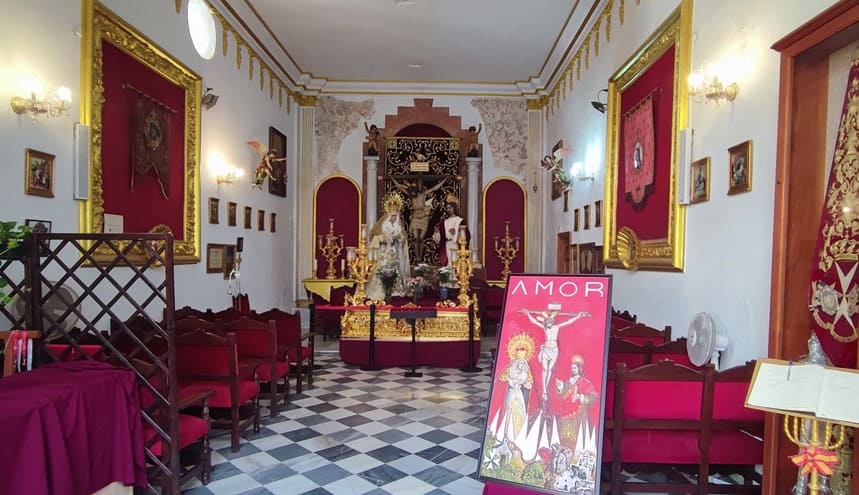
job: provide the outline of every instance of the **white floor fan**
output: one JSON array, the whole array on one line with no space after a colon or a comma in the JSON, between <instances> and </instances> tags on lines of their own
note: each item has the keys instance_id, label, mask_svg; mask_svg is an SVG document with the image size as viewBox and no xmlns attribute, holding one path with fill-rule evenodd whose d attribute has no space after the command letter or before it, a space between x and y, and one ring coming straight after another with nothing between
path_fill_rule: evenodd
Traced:
<instances>
[{"instance_id":1,"label":"white floor fan","mask_svg":"<svg viewBox=\"0 0 859 495\"><path fill-rule=\"evenodd\" d=\"M57 288L45 303L43 309L57 324L61 326L66 333L72 330L79 319L76 313L70 311L61 321L60 319L65 313L68 308L78 299L78 294L68 286L64 285ZM27 309L27 301L19 295L16 295L9 304L11 314L16 318L23 318ZM52 324L48 317L43 317L42 331L46 331L52 327ZM57 340L63 336L60 332L51 332L49 341ZM48 286L43 283L42 288L43 294L49 290Z\"/></svg>"},{"instance_id":2,"label":"white floor fan","mask_svg":"<svg viewBox=\"0 0 859 495\"><path fill-rule=\"evenodd\" d=\"M720 353L726 349L728 344L728 338L726 333L722 330L718 330L711 316L703 312L699 312L690 323L687 338L687 352L691 362L697 366L702 366L709 362L713 364L718 372L719 369L719 361Z\"/></svg>"}]
</instances>

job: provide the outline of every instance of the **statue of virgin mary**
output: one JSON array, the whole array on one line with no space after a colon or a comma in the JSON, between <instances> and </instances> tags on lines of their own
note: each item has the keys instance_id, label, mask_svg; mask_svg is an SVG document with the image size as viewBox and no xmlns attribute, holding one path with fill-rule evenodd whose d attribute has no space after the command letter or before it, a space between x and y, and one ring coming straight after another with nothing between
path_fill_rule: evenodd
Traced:
<instances>
[{"instance_id":1,"label":"statue of virgin mary","mask_svg":"<svg viewBox=\"0 0 859 495\"><path fill-rule=\"evenodd\" d=\"M400 213L403 205L403 199L399 194L392 192L387 195L383 203L385 215L374 224L369 233L368 246L371 250L375 250L376 266L368 281L366 289L369 298L377 300L383 300L385 296L385 289L382 279L382 273L395 267L397 271L390 294L397 295L405 295L406 281L410 275L410 269L408 239L408 233L403 224Z\"/></svg>"}]
</instances>

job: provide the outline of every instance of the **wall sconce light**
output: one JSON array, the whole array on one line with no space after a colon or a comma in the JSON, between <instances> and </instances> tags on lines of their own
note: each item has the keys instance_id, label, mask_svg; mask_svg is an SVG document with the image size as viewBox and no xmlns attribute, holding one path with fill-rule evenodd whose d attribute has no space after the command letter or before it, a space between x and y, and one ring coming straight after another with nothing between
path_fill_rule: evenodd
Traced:
<instances>
[{"instance_id":1,"label":"wall sconce light","mask_svg":"<svg viewBox=\"0 0 859 495\"><path fill-rule=\"evenodd\" d=\"M594 109L603 114L605 114L607 110L607 102L600 102L600 94L605 93L607 94L607 89L601 89L597 95L597 100L591 101L591 105L592 105Z\"/></svg>"},{"instance_id":2,"label":"wall sconce light","mask_svg":"<svg viewBox=\"0 0 859 495\"><path fill-rule=\"evenodd\" d=\"M738 94L739 88L737 82L726 82L731 79L725 75L725 71L716 65L710 64L706 64L699 69L691 73L688 78L689 92L695 101L702 102L708 102L712 101L718 104L723 101L734 101Z\"/></svg>"},{"instance_id":3,"label":"wall sconce light","mask_svg":"<svg viewBox=\"0 0 859 495\"><path fill-rule=\"evenodd\" d=\"M219 184L231 184L240 180L244 175L244 170L240 168L229 165L226 165L217 173L216 178L216 182Z\"/></svg>"},{"instance_id":4,"label":"wall sconce light","mask_svg":"<svg viewBox=\"0 0 859 495\"><path fill-rule=\"evenodd\" d=\"M213 88L207 87L202 97L201 102L202 106L207 110L212 109L217 103L220 95L217 95L212 92Z\"/></svg>"},{"instance_id":5,"label":"wall sconce light","mask_svg":"<svg viewBox=\"0 0 859 495\"><path fill-rule=\"evenodd\" d=\"M61 86L48 94L42 102L36 98L37 89L34 86L30 91L30 99L17 96L13 97L11 101L11 108L16 114L21 115L26 112L31 114L31 117L34 121L38 115L46 115L50 117L57 117L68 114L71 100L71 90L67 87Z\"/></svg>"}]
</instances>

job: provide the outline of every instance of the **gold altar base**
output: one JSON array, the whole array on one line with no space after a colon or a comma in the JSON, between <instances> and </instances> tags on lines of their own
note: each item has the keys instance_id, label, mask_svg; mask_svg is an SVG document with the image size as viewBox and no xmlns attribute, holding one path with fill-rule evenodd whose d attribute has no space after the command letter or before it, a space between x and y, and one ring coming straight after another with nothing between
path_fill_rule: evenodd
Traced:
<instances>
[{"instance_id":1,"label":"gold altar base","mask_svg":"<svg viewBox=\"0 0 859 495\"><path fill-rule=\"evenodd\" d=\"M461 341L468 340L469 334L469 324L468 311L456 310L447 310L437 307L437 318L420 319L416 320L416 341ZM394 319L390 317L390 308L376 310L375 319L375 336L376 340L403 341L411 341L411 325L404 319ZM370 309L351 309L346 311L341 320L341 340L349 339L364 340L369 339L370 319ZM480 341L480 320L475 315L474 322L474 341Z\"/></svg>"}]
</instances>

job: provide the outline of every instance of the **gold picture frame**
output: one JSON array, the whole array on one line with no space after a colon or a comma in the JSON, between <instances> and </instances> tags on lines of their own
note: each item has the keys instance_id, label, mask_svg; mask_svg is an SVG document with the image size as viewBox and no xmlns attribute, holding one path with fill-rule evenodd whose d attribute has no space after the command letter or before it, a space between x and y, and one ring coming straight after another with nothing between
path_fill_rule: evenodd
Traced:
<instances>
[{"instance_id":1,"label":"gold picture frame","mask_svg":"<svg viewBox=\"0 0 859 495\"><path fill-rule=\"evenodd\" d=\"M709 156L696 161L691 164L690 204L694 204L708 201L710 197L711 171L711 160Z\"/></svg>"},{"instance_id":2,"label":"gold picture frame","mask_svg":"<svg viewBox=\"0 0 859 495\"><path fill-rule=\"evenodd\" d=\"M53 190L54 186L54 169L55 155L27 148L25 154L25 194L51 198L55 197L54 196Z\"/></svg>"},{"instance_id":3,"label":"gold picture frame","mask_svg":"<svg viewBox=\"0 0 859 495\"><path fill-rule=\"evenodd\" d=\"M223 273L224 267L224 245L222 244L209 243L206 247L206 273Z\"/></svg>"},{"instance_id":4,"label":"gold picture frame","mask_svg":"<svg viewBox=\"0 0 859 495\"><path fill-rule=\"evenodd\" d=\"M682 271L684 266L685 220L685 207L678 203L678 131L688 126L688 87L685 80L690 71L691 51L692 0L681 0L680 5L611 77L608 84L607 136L606 145L605 215L603 229L603 262L609 268L664 270ZM663 109L670 107L670 130L666 122L654 120L654 142L664 157L670 153L668 159L659 159L654 164L654 173L666 183L659 198L650 197L645 204L623 204L625 219L618 219L619 202L626 200L619 192L621 167L626 163L622 153L621 132L623 125L621 106L632 109L637 101L644 101L645 96L659 99ZM639 236L633 221L643 224L641 211L649 211L658 217L647 220L649 224L659 226L659 235ZM674 53L669 72L649 72L672 48ZM623 94L633 88L632 96L624 101ZM657 201L665 201L658 207L650 206ZM670 133L670 139L665 138L665 133ZM668 101L665 94L672 95Z\"/></svg>"},{"instance_id":5,"label":"gold picture frame","mask_svg":"<svg viewBox=\"0 0 859 495\"><path fill-rule=\"evenodd\" d=\"M600 228L602 225L602 213L603 207L602 209L603 201L601 200L596 200L594 203L594 228Z\"/></svg>"},{"instance_id":6,"label":"gold picture frame","mask_svg":"<svg viewBox=\"0 0 859 495\"><path fill-rule=\"evenodd\" d=\"M104 224L103 165L101 147L103 131L102 113L105 100L103 93L103 43L109 43L173 84L181 88L184 94L184 114L183 139L178 145L184 147L182 217L182 233L176 235L174 242L174 264L199 263L201 258L199 184L202 78L103 5L93 0L84 0L81 45L82 72L81 99L81 123L90 127L90 147L91 193L82 210L80 229L81 233L102 233ZM107 246L96 248L94 259L100 263L108 263L116 258L116 252ZM147 256L142 253L128 253L133 262L144 262ZM155 225L149 231L165 231L165 225Z\"/></svg>"},{"instance_id":7,"label":"gold picture frame","mask_svg":"<svg viewBox=\"0 0 859 495\"><path fill-rule=\"evenodd\" d=\"M276 213L271 211L270 215L269 226L269 230L272 234L276 232Z\"/></svg>"},{"instance_id":8,"label":"gold picture frame","mask_svg":"<svg viewBox=\"0 0 859 495\"><path fill-rule=\"evenodd\" d=\"M590 228L590 205L584 205L583 208L583 230L589 230Z\"/></svg>"},{"instance_id":9,"label":"gold picture frame","mask_svg":"<svg viewBox=\"0 0 859 495\"><path fill-rule=\"evenodd\" d=\"M573 231L576 232L580 231L580 209L576 208L573 212Z\"/></svg>"},{"instance_id":10,"label":"gold picture frame","mask_svg":"<svg viewBox=\"0 0 859 495\"><path fill-rule=\"evenodd\" d=\"M752 141L748 140L727 149L729 153L728 180L729 187L727 194L730 195L752 191L752 185L753 160L752 149Z\"/></svg>"}]
</instances>

